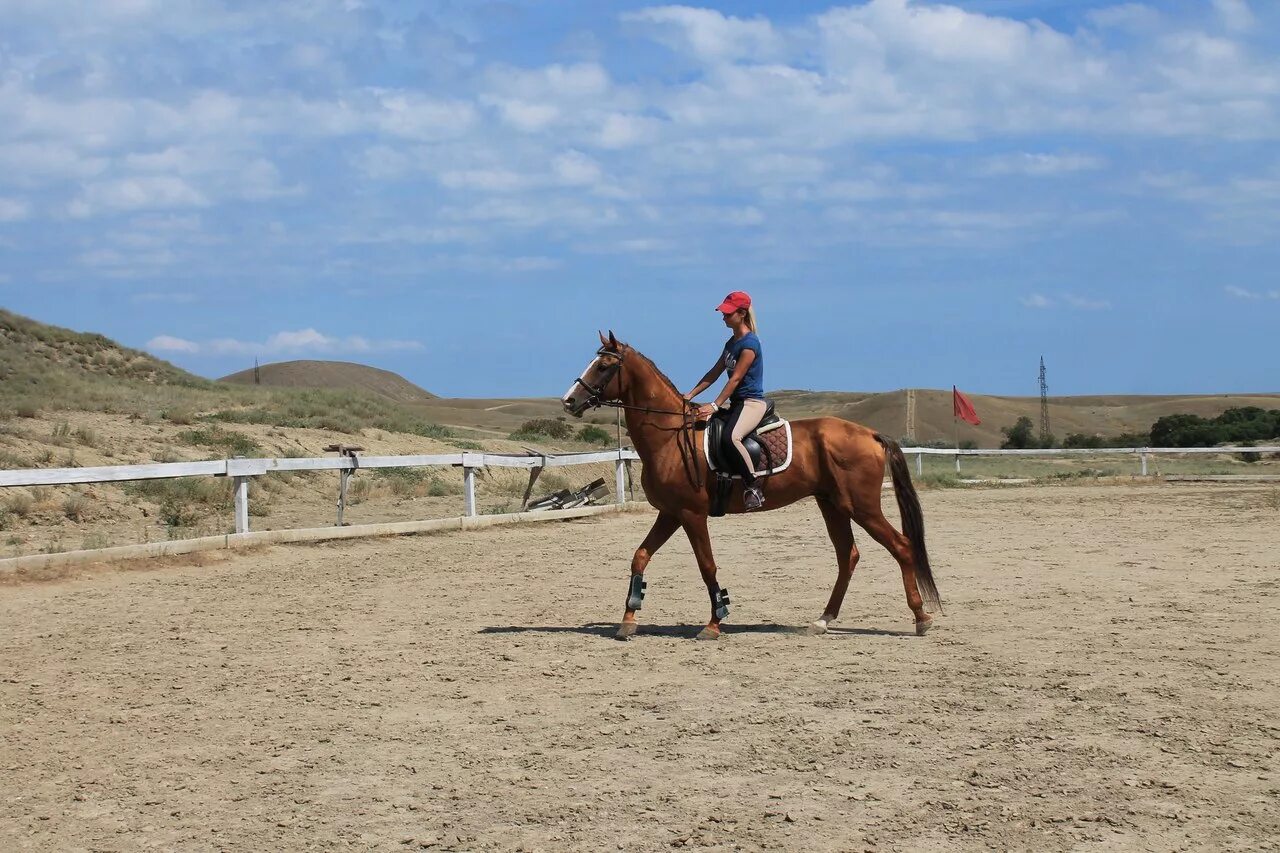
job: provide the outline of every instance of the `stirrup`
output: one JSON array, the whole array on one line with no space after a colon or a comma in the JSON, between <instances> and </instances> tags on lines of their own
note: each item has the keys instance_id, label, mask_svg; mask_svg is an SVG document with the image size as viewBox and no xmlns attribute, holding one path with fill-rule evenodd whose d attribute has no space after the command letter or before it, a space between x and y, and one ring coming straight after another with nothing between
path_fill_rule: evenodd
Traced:
<instances>
[{"instance_id":1,"label":"stirrup","mask_svg":"<svg viewBox=\"0 0 1280 853\"><path fill-rule=\"evenodd\" d=\"M747 511L759 509L762 507L765 501L762 489L757 485L752 485L744 488L744 506Z\"/></svg>"}]
</instances>

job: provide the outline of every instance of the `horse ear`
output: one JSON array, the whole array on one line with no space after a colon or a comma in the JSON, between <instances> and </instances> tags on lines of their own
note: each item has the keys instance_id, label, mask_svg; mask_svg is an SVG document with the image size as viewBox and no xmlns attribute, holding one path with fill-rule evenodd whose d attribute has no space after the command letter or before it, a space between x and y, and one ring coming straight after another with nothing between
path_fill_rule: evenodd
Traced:
<instances>
[{"instance_id":1,"label":"horse ear","mask_svg":"<svg viewBox=\"0 0 1280 853\"><path fill-rule=\"evenodd\" d=\"M611 350L615 352L619 350L619 344L615 337L613 332L610 330L607 344Z\"/></svg>"},{"instance_id":2,"label":"horse ear","mask_svg":"<svg viewBox=\"0 0 1280 853\"><path fill-rule=\"evenodd\" d=\"M598 332L599 337L602 347L606 347L609 346L609 340L605 338L603 332L599 331Z\"/></svg>"}]
</instances>

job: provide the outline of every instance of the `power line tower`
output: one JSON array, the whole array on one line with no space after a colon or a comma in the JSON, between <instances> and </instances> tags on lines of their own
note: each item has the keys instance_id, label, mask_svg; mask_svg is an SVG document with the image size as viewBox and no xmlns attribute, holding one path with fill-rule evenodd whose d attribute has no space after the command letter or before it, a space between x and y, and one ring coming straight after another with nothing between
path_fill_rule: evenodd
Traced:
<instances>
[{"instance_id":1,"label":"power line tower","mask_svg":"<svg viewBox=\"0 0 1280 853\"><path fill-rule=\"evenodd\" d=\"M1047 447L1051 440L1050 424L1047 397L1046 369L1043 357L1041 355L1039 373L1040 407L1040 441L1042 446Z\"/></svg>"},{"instance_id":2,"label":"power line tower","mask_svg":"<svg viewBox=\"0 0 1280 853\"><path fill-rule=\"evenodd\" d=\"M907 389L906 394L906 438L913 443L916 439L916 398L915 389Z\"/></svg>"}]
</instances>

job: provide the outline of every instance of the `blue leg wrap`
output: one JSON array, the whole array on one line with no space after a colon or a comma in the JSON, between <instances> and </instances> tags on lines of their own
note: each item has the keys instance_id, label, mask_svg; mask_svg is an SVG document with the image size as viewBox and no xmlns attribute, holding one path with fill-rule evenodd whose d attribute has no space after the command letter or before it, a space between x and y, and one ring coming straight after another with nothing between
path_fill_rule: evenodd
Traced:
<instances>
[{"instance_id":1,"label":"blue leg wrap","mask_svg":"<svg viewBox=\"0 0 1280 853\"><path fill-rule=\"evenodd\" d=\"M710 592L710 596L714 617L718 620L722 620L729 614L729 606L731 602L729 597L727 588L721 588L717 587Z\"/></svg>"},{"instance_id":2,"label":"blue leg wrap","mask_svg":"<svg viewBox=\"0 0 1280 853\"><path fill-rule=\"evenodd\" d=\"M628 595L626 605L627 610L640 610L642 605L647 584L642 574L633 574L630 579Z\"/></svg>"}]
</instances>

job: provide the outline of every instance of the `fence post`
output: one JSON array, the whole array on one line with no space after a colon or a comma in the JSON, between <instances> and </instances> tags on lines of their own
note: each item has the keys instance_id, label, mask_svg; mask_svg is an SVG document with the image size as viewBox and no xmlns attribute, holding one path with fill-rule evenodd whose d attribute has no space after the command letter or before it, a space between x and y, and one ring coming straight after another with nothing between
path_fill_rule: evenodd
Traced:
<instances>
[{"instance_id":1,"label":"fence post","mask_svg":"<svg viewBox=\"0 0 1280 853\"><path fill-rule=\"evenodd\" d=\"M476 517L475 474L476 470L474 467L464 466L464 514L468 517Z\"/></svg>"},{"instance_id":2,"label":"fence post","mask_svg":"<svg viewBox=\"0 0 1280 853\"><path fill-rule=\"evenodd\" d=\"M248 494L249 477L238 476L233 478L234 491L235 533L249 533Z\"/></svg>"},{"instance_id":3,"label":"fence post","mask_svg":"<svg viewBox=\"0 0 1280 853\"><path fill-rule=\"evenodd\" d=\"M626 499L626 475L625 462L620 449L615 465L615 485L616 503L620 505L624 504Z\"/></svg>"},{"instance_id":4,"label":"fence post","mask_svg":"<svg viewBox=\"0 0 1280 853\"><path fill-rule=\"evenodd\" d=\"M1141 472L1142 476L1148 476L1148 454L1145 452L1140 452L1141 468Z\"/></svg>"},{"instance_id":5,"label":"fence post","mask_svg":"<svg viewBox=\"0 0 1280 853\"><path fill-rule=\"evenodd\" d=\"M344 511L346 506L348 487L348 481L351 473L350 469L340 469L340 485L337 509L337 517L336 526L343 526Z\"/></svg>"},{"instance_id":6,"label":"fence post","mask_svg":"<svg viewBox=\"0 0 1280 853\"><path fill-rule=\"evenodd\" d=\"M922 465L923 453L916 453L916 473L917 477L921 477L923 472L922 469Z\"/></svg>"},{"instance_id":7,"label":"fence post","mask_svg":"<svg viewBox=\"0 0 1280 853\"><path fill-rule=\"evenodd\" d=\"M961 471L960 455L958 452L955 457L955 470L958 475Z\"/></svg>"}]
</instances>

